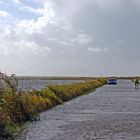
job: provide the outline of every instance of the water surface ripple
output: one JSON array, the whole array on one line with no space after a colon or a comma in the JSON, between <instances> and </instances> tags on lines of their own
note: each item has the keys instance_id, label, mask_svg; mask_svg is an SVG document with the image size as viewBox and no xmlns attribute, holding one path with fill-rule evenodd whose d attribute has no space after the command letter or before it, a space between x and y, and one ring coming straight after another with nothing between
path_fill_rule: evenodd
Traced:
<instances>
[{"instance_id":1,"label":"water surface ripple","mask_svg":"<svg viewBox=\"0 0 140 140\"><path fill-rule=\"evenodd\" d=\"M117 85L106 85L98 89L94 92L90 94L79 97L71 101L67 102L41 114L41 120L30 124L28 129L24 131L18 139L19 140L140 140L140 89L135 90L132 82L127 80L119 80Z\"/></svg>"}]
</instances>

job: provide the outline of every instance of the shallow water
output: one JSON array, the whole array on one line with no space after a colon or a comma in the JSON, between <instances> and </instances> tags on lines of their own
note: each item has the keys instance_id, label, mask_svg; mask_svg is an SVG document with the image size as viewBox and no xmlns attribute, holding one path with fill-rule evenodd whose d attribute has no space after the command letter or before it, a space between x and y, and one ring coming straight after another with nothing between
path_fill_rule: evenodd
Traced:
<instances>
[{"instance_id":1,"label":"shallow water","mask_svg":"<svg viewBox=\"0 0 140 140\"><path fill-rule=\"evenodd\" d=\"M75 99L71 101L67 102L62 105L57 106L50 110L40 114L41 121L30 123L29 128L24 131L17 140L140 140L140 89L135 90L132 82L127 80L119 80L118 85L106 85L103 87L98 89L94 92L88 95L82 96Z\"/></svg>"},{"instance_id":2,"label":"shallow water","mask_svg":"<svg viewBox=\"0 0 140 140\"><path fill-rule=\"evenodd\" d=\"M42 80L34 79L32 80L19 80L18 85L18 89L21 90L39 90L45 88L49 85L60 84L66 84L80 82L83 80Z\"/></svg>"}]
</instances>

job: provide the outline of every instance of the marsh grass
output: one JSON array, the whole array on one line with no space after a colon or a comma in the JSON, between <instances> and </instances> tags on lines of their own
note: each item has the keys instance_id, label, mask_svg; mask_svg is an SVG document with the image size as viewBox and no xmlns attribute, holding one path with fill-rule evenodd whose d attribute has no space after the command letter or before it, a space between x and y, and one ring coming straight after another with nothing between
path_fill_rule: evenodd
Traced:
<instances>
[{"instance_id":1,"label":"marsh grass","mask_svg":"<svg viewBox=\"0 0 140 140\"><path fill-rule=\"evenodd\" d=\"M2 85L0 89L0 138L7 138L7 139L13 136L13 134L20 131L22 127L25 122L30 121L31 121L41 112L51 108L55 106L78 96L83 95L105 84L106 83L106 79L100 79L78 83L74 83L65 85L66 84L60 85L51 85L46 89L45 89L38 91L22 92L18 92L17 90L18 80L17 82L15 78L10 78L6 76L2 79Z\"/></svg>"}]
</instances>

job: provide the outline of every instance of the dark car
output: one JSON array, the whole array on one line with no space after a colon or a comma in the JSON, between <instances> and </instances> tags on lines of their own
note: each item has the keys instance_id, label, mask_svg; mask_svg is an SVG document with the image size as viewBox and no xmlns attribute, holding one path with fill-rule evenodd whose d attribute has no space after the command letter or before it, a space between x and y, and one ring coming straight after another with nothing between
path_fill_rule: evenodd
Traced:
<instances>
[{"instance_id":1,"label":"dark car","mask_svg":"<svg viewBox=\"0 0 140 140\"><path fill-rule=\"evenodd\" d=\"M113 78L112 78L108 80L107 84L113 85L117 84L117 80Z\"/></svg>"}]
</instances>

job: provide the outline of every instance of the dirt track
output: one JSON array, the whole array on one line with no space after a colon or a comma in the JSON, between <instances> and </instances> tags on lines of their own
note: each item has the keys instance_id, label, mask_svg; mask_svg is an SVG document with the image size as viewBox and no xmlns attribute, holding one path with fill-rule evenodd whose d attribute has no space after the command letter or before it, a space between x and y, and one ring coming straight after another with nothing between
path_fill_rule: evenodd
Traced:
<instances>
[{"instance_id":1,"label":"dirt track","mask_svg":"<svg viewBox=\"0 0 140 140\"><path fill-rule=\"evenodd\" d=\"M30 124L28 129L22 134L18 140L140 140L140 89L135 90L132 82L127 80L119 80L117 85L107 85L88 95L82 96L75 99L71 101L67 102L63 105L58 106L52 109L41 114L41 121L34 123Z\"/></svg>"}]
</instances>

